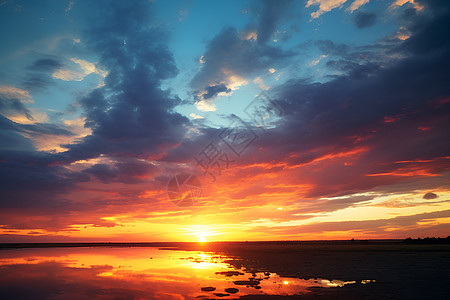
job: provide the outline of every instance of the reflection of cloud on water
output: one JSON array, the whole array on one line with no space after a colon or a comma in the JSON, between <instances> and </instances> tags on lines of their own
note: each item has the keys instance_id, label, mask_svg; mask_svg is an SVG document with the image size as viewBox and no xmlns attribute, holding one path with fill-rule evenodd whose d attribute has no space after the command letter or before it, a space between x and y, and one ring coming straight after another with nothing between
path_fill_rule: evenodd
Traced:
<instances>
[{"instance_id":1,"label":"reflection of cloud on water","mask_svg":"<svg viewBox=\"0 0 450 300\"><path fill-rule=\"evenodd\" d=\"M8 282L0 284L0 289L3 294L10 295L21 293L21 287L27 286L28 293L25 297L33 295L39 298L45 298L56 293L65 297L76 298L105 296L105 299L121 296L143 298L153 298L174 299L180 295L189 298L208 296L240 296L252 294L287 295L311 293L315 287L326 288L341 287L348 284L356 284L356 281L348 281L317 279L305 279L282 277L272 272L249 272L241 268L232 267L229 263L230 257L207 252L195 251L177 251L159 250L155 248L66 248L64 249L28 249L24 251L11 251L0 260L0 278L8 278ZM364 280L364 285L373 281ZM45 279L44 289L41 285Z\"/></svg>"}]
</instances>

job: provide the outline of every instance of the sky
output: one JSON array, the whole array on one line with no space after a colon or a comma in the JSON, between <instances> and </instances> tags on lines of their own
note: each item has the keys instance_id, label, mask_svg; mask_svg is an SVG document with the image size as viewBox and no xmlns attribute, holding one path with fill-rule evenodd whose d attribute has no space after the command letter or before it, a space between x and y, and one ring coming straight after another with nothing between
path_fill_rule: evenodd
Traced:
<instances>
[{"instance_id":1,"label":"sky","mask_svg":"<svg viewBox=\"0 0 450 300\"><path fill-rule=\"evenodd\" d=\"M0 13L0 242L104 242L313 240L412 238L450 235L450 3L446 0L375 0L147 1L87 1L67 0L29 1L1 0Z\"/></svg>"}]
</instances>

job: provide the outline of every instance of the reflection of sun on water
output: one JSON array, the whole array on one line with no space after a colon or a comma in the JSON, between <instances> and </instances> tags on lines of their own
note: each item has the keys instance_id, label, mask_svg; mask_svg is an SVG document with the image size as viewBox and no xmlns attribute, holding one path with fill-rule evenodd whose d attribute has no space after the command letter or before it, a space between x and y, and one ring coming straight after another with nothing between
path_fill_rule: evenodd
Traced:
<instances>
[{"instance_id":1,"label":"reflection of sun on water","mask_svg":"<svg viewBox=\"0 0 450 300\"><path fill-rule=\"evenodd\" d=\"M39 268L28 268L26 272L18 274L17 280L23 280L23 276L37 277L36 271L40 272L51 264L51 272L65 273L68 267L72 270L68 275L71 281L93 283L99 290L114 289L121 284L125 285L132 290L140 291L145 286L145 291L159 299L166 299L168 294L178 295L190 299L198 297L209 297L201 287L211 287L220 294L232 289L238 297L251 294L288 296L290 295L311 293L311 287L331 288L342 287L346 285L359 283L364 284L375 282L374 280L348 281L321 279L315 279L287 278L271 272L248 272L243 265L239 268L226 262L232 258L213 252L160 250L156 248L69 248L67 249L33 249L17 252L17 256L0 258L0 270L16 264L28 266L40 264ZM206 236L198 235L199 239ZM96 281L97 277L102 280Z\"/></svg>"}]
</instances>

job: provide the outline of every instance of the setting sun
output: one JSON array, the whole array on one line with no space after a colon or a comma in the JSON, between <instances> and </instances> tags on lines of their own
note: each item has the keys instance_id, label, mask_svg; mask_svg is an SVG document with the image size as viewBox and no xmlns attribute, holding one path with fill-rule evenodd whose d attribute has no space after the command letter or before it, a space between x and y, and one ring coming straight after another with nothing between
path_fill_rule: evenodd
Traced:
<instances>
[{"instance_id":1,"label":"setting sun","mask_svg":"<svg viewBox=\"0 0 450 300\"><path fill-rule=\"evenodd\" d=\"M200 236L199 238L199 242L203 243L207 241L206 240L204 236Z\"/></svg>"}]
</instances>

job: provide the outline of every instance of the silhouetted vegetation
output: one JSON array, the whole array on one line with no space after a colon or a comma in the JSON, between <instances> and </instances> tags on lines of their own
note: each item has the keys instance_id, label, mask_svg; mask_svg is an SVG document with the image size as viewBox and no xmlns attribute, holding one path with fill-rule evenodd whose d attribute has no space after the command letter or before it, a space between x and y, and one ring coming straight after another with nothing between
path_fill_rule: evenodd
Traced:
<instances>
[{"instance_id":1,"label":"silhouetted vegetation","mask_svg":"<svg viewBox=\"0 0 450 300\"><path fill-rule=\"evenodd\" d=\"M423 239L419 238L418 239L406 238L404 241L404 243L409 244L450 244L450 236L446 237L448 238L432 237L427 237Z\"/></svg>"}]
</instances>

